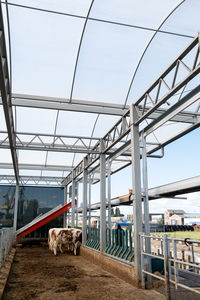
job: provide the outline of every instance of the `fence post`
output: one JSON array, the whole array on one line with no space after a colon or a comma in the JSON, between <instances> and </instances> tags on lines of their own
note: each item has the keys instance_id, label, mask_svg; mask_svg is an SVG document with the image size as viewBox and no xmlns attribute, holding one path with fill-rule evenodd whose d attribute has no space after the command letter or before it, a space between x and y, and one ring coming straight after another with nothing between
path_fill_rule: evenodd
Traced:
<instances>
[{"instance_id":1,"label":"fence post","mask_svg":"<svg viewBox=\"0 0 200 300\"><path fill-rule=\"evenodd\" d=\"M164 248L164 263L165 279L165 286L166 300L171 300L170 288L169 273L168 255L168 235L166 234L164 234L163 238L164 246L163 244Z\"/></svg>"},{"instance_id":2,"label":"fence post","mask_svg":"<svg viewBox=\"0 0 200 300\"><path fill-rule=\"evenodd\" d=\"M140 236L140 240L141 256L141 276L142 284L142 288L145 289L145 279L143 271L144 269L144 257L143 253L144 249L143 237L142 234L143 234L141 231Z\"/></svg>"},{"instance_id":3,"label":"fence post","mask_svg":"<svg viewBox=\"0 0 200 300\"><path fill-rule=\"evenodd\" d=\"M174 256L173 254L174 258L174 266L175 282L175 286L177 290L177 284L179 280L178 275L178 263L176 262L177 258L177 253L176 240L173 240L173 252Z\"/></svg>"}]
</instances>

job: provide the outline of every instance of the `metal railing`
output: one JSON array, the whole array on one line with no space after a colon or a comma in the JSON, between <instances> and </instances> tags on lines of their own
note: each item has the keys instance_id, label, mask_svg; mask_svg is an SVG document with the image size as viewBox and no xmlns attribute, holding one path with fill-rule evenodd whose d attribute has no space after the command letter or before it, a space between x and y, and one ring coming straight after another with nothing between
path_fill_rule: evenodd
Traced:
<instances>
[{"instance_id":1,"label":"metal railing","mask_svg":"<svg viewBox=\"0 0 200 300\"><path fill-rule=\"evenodd\" d=\"M200 295L200 263L196 261L197 254L195 248L200 246L200 240L196 240L176 238L171 238L165 233L163 237L159 236L149 236L142 233L140 234L141 256L141 269L142 287L145 288L145 277L148 276L156 278L165 282L165 289L166 299L171 299L170 287L170 283L174 284L176 289L180 287ZM145 248L145 243L149 238L151 241L151 245L149 253ZM155 247L153 252L152 250L152 241L158 244L158 254L155 253ZM189 286L189 282L193 281L193 287ZM188 262L186 260L185 251L187 255ZM149 262L151 266L149 270L148 266ZM157 268L155 268L155 263L157 263ZM182 249L186 247L186 251ZM157 270L156 274L153 273ZM188 285L184 284L186 283L188 282ZM181 283L182 280L184 283Z\"/></svg>"},{"instance_id":2,"label":"metal railing","mask_svg":"<svg viewBox=\"0 0 200 300\"><path fill-rule=\"evenodd\" d=\"M2 267L6 259L6 258L10 251L13 244L15 235L14 234L13 228L12 227L10 228L4 228L0 229L0 267Z\"/></svg>"},{"instance_id":3,"label":"metal railing","mask_svg":"<svg viewBox=\"0 0 200 300\"><path fill-rule=\"evenodd\" d=\"M111 229L113 230L107 229L106 232L106 246L105 253L106 253L119 259L126 261L133 262L134 256L134 251L132 243L132 230L127 230ZM87 246L94 249L98 251L100 250L100 229L98 228L88 228L88 238L86 243L86 247Z\"/></svg>"}]
</instances>

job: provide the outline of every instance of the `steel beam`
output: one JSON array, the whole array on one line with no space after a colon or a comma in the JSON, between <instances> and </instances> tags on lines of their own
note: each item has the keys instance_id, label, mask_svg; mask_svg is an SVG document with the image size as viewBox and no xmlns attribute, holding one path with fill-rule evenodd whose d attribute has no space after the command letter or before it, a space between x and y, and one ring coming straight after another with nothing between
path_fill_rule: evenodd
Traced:
<instances>
[{"instance_id":1,"label":"steel beam","mask_svg":"<svg viewBox=\"0 0 200 300\"><path fill-rule=\"evenodd\" d=\"M78 211L79 199L79 182L76 182L77 191L76 200L76 227L80 226L79 225L78 221L79 221L78 217L79 217Z\"/></svg>"},{"instance_id":2,"label":"steel beam","mask_svg":"<svg viewBox=\"0 0 200 300\"><path fill-rule=\"evenodd\" d=\"M16 185L15 194L15 200L14 213L13 228L14 233L16 232L17 228L18 211L18 201L19 191L19 187L20 186Z\"/></svg>"},{"instance_id":3,"label":"steel beam","mask_svg":"<svg viewBox=\"0 0 200 300\"><path fill-rule=\"evenodd\" d=\"M138 114L134 105L132 105L131 108L130 113L130 117L131 141L132 163L132 180L133 200L133 211L134 233L134 254L135 252L134 258L136 275L138 283L138 285L141 279L141 258L140 239L139 235L142 231L142 201L141 194L140 163L140 153L139 130L139 126L133 124L137 121L138 117Z\"/></svg>"},{"instance_id":4,"label":"steel beam","mask_svg":"<svg viewBox=\"0 0 200 300\"><path fill-rule=\"evenodd\" d=\"M100 201L101 205L100 210L100 251L102 254L105 250L106 246L106 158L104 153L101 153L100 158ZM102 141L100 147L101 147L101 151L104 151L104 145Z\"/></svg>"},{"instance_id":5,"label":"steel beam","mask_svg":"<svg viewBox=\"0 0 200 300\"><path fill-rule=\"evenodd\" d=\"M14 126L12 109L11 98L11 91L9 79L8 64L6 48L6 43L4 29L4 24L3 20L2 7L0 2L0 88L3 107L7 129L8 134L9 146L10 148L13 165L14 170L16 179L16 183L19 184L19 176L18 163L17 154L15 148L15 141Z\"/></svg>"},{"instance_id":6,"label":"steel beam","mask_svg":"<svg viewBox=\"0 0 200 300\"><path fill-rule=\"evenodd\" d=\"M46 185L59 186L63 186L62 183L62 182L64 178L62 177L44 176L20 176L19 181L21 186L22 185ZM12 185L16 183L15 176L11 175L0 175L0 182L4 182L1 184L7 184L5 183Z\"/></svg>"},{"instance_id":7,"label":"steel beam","mask_svg":"<svg viewBox=\"0 0 200 300\"><path fill-rule=\"evenodd\" d=\"M72 203L71 218L71 227L74 228L75 224L75 180L73 177L72 182ZM72 173L73 175L73 172Z\"/></svg>"},{"instance_id":8,"label":"steel beam","mask_svg":"<svg viewBox=\"0 0 200 300\"><path fill-rule=\"evenodd\" d=\"M111 231L112 228L111 217L111 164L109 161L107 164L107 197L108 213L108 227Z\"/></svg>"},{"instance_id":9,"label":"steel beam","mask_svg":"<svg viewBox=\"0 0 200 300\"><path fill-rule=\"evenodd\" d=\"M88 227L91 228L91 208L90 210L91 206L91 186L92 182L91 175L89 176L89 180L88 184L89 182L88 197L88 209L89 207L88 211L89 209L88 220Z\"/></svg>"},{"instance_id":10,"label":"steel beam","mask_svg":"<svg viewBox=\"0 0 200 300\"><path fill-rule=\"evenodd\" d=\"M143 107L142 113L139 117L137 121L135 121L135 125L139 124L144 120L148 118L148 116L168 100L178 91L183 87L197 75L200 73L200 65L198 64L199 52L199 36L197 36L186 48L173 62L162 74L143 95L136 101L135 105L138 109L139 114L139 108ZM180 65L187 70L188 75L183 78L182 74L180 70ZM189 57L194 60L192 62L192 66L189 66L183 61ZM147 103L151 103L151 107L146 111ZM166 93L163 95L161 92L164 86Z\"/></svg>"},{"instance_id":11,"label":"steel beam","mask_svg":"<svg viewBox=\"0 0 200 300\"><path fill-rule=\"evenodd\" d=\"M64 205L67 204L67 186L64 186ZM67 215L66 211L63 215L63 227L66 228L67 222L66 221Z\"/></svg>"},{"instance_id":12,"label":"steel beam","mask_svg":"<svg viewBox=\"0 0 200 300\"><path fill-rule=\"evenodd\" d=\"M73 168L72 166L52 165L33 164L23 164L20 163L18 164L19 170L34 170L51 171L64 171L71 172ZM13 164L9 163L0 163L0 169L13 169Z\"/></svg>"},{"instance_id":13,"label":"steel beam","mask_svg":"<svg viewBox=\"0 0 200 300\"><path fill-rule=\"evenodd\" d=\"M193 90L181 99L174 105L171 107L159 117L155 120L151 122L148 126L145 127L144 131L145 135L147 135L154 131L161 126L167 122L167 121L172 120L173 117L179 113L184 110L195 102L200 99L200 85ZM194 117L193 122L194 124L195 119Z\"/></svg>"},{"instance_id":14,"label":"steel beam","mask_svg":"<svg viewBox=\"0 0 200 300\"><path fill-rule=\"evenodd\" d=\"M85 167L87 165L86 158L84 158L84 162L83 179L83 213L82 230L82 241L83 245L85 245L87 240L87 182L88 184L87 175L87 171Z\"/></svg>"},{"instance_id":15,"label":"steel beam","mask_svg":"<svg viewBox=\"0 0 200 300\"><path fill-rule=\"evenodd\" d=\"M12 105L14 106L36 108L51 109L71 111L90 113L121 116L128 110L128 106L124 108L123 105L109 103L81 100L72 99L72 102L70 102L70 99L60 98L48 97L31 95L19 94L12 94Z\"/></svg>"},{"instance_id":16,"label":"steel beam","mask_svg":"<svg viewBox=\"0 0 200 300\"><path fill-rule=\"evenodd\" d=\"M149 210L149 206L148 187L148 179L147 162L146 143L146 139L143 131L142 136L142 168L143 188L143 197L144 217L144 221L145 233L146 235L150 235L150 229ZM145 252L150 253L151 253L151 239L147 238L145 240ZM151 266L151 262L150 258L147 257L147 264L146 269L150 274L152 269ZM147 279L151 284L152 282L152 277L148 275L147 278Z\"/></svg>"},{"instance_id":17,"label":"steel beam","mask_svg":"<svg viewBox=\"0 0 200 300\"><path fill-rule=\"evenodd\" d=\"M39 133L34 133L20 132L16 134L16 140L15 149L22 150L26 150L49 151L58 152L81 153L93 153L93 147L87 146L92 142L96 142L100 140L98 138L94 138L82 136L74 136L58 135ZM3 137L0 141L0 148L9 149L10 147L9 141L9 137L5 131L0 131ZM47 140L51 140L51 142L47 142Z\"/></svg>"},{"instance_id":18,"label":"steel beam","mask_svg":"<svg viewBox=\"0 0 200 300\"><path fill-rule=\"evenodd\" d=\"M153 147L153 149L148 152L149 155L157 151L162 148L166 147L169 144L180 138L194 130L200 127L200 120L196 122L192 125L178 133L174 135L170 138L160 144L160 145Z\"/></svg>"},{"instance_id":19,"label":"steel beam","mask_svg":"<svg viewBox=\"0 0 200 300\"><path fill-rule=\"evenodd\" d=\"M101 114L106 114L113 115L122 116L128 112L129 108L127 105L124 109L124 105L101 102L90 101L80 100L74 100L71 104L69 99L49 97L29 95L17 94L13 94L12 101L12 105L14 106L35 108L50 109L62 110L71 111ZM190 112L185 112L178 115L173 118L173 121L176 122L193 123L192 122L194 115ZM148 118L151 119L155 119L164 113L167 109L159 108L150 114ZM138 109L141 114L143 111L146 112L151 108L147 106L143 108L139 106ZM2 104L2 100L0 98L0 104Z\"/></svg>"}]
</instances>

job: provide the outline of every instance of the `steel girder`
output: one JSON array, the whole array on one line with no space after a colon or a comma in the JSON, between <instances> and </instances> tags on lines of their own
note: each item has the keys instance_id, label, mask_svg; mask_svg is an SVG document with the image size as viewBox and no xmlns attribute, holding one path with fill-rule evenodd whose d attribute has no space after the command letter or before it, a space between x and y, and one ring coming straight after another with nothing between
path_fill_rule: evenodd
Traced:
<instances>
[{"instance_id":1,"label":"steel girder","mask_svg":"<svg viewBox=\"0 0 200 300\"><path fill-rule=\"evenodd\" d=\"M37 108L48 109L52 109L70 111L91 113L112 115L123 116L129 110L127 105L124 110L122 105L91 101L79 100L74 100L70 103L68 99L50 97L38 96L27 95L21 94L13 94L12 101L12 106L23 107ZM180 113L173 117L173 121L175 122L192 123L195 113L185 111ZM159 108L152 112L148 118L153 120L156 119L164 113L167 110L163 108ZM139 106L138 109L141 115L143 108ZM146 112L151 108L147 105L144 110ZM0 104L2 104L2 101L0 97Z\"/></svg>"},{"instance_id":2,"label":"steel girder","mask_svg":"<svg viewBox=\"0 0 200 300\"><path fill-rule=\"evenodd\" d=\"M121 116L129 109L127 105L124 109L124 105L101 102L89 101L72 99L70 102L70 99L50 97L39 96L22 94L12 94L12 105L14 106L25 107L36 108L51 109L71 111L80 112L91 113L111 115Z\"/></svg>"},{"instance_id":3,"label":"steel girder","mask_svg":"<svg viewBox=\"0 0 200 300\"><path fill-rule=\"evenodd\" d=\"M20 170L34 170L51 171L64 171L71 172L73 168L72 166L52 165L33 164L27 164L19 163L18 166ZM8 163L1 163L0 165L0 169L13 169L13 165Z\"/></svg>"},{"instance_id":4,"label":"steel girder","mask_svg":"<svg viewBox=\"0 0 200 300\"><path fill-rule=\"evenodd\" d=\"M44 176L20 176L19 179L19 185L47 185L62 186L63 177ZM15 176L11 175L0 175L0 180L1 184L5 184L14 185L16 184L16 180Z\"/></svg>"},{"instance_id":5,"label":"steel girder","mask_svg":"<svg viewBox=\"0 0 200 300\"><path fill-rule=\"evenodd\" d=\"M89 146L93 141L93 144L100 140L94 137L74 136L58 135L38 133L33 133L19 132L15 134L16 140L15 149L26 150L51 151L58 152L83 153L87 153L89 152L93 153L93 147ZM0 148L4 148L9 149L9 137L5 131L0 131L3 137L0 141Z\"/></svg>"},{"instance_id":6,"label":"steel girder","mask_svg":"<svg viewBox=\"0 0 200 300\"><path fill-rule=\"evenodd\" d=\"M1 96L4 112L7 129L8 134L9 146L11 153L12 160L16 179L17 185L19 181L19 179L18 160L15 148L15 141L14 126L12 109L11 96L11 91L9 79L8 65L5 36L4 29L3 17L1 3L0 4L0 86Z\"/></svg>"},{"instance_id":7,"label":"steel girder","mask_svg":"<svg viewBox=\"0 0 200 300\"><path fill-rule=\"evenodd\" d=\"M138 119L133 123L138 126L144 119L150 119L152 114L163 104L168 100L191 80L200 73L200 65L198 62L199 58L200 46L199 35L192 42L170 66L139 99L134 105L138 114ZM107 153L115 145L120 142L124 143L123 147L124 147L123 151L126 151L130 149L130 109L124 115L95 146L93 150L97 152L93 154L88 154L85 158L86 163L84 167L88 168L100 158L99 152L102 150L100 148L101 140L104 146L102 153ZM180 113L184 114L183 110L192 103L198 99L199 95L199 86L194 91L183 98L180 102L182 106L176 103L171 106L167 109L164 109L157 119L153 121L157 128L167 121L172 120ZM180 69L179 67L181 63L188 71L189 75L183 78L177 82L178 74ZM190 131L194 128L198 127L199 120L198 119L199 116L198 111L190 114L193 116L192 124L190 127ZM191 68L182 60L188 55L193 55L193 64ZM78 177L83 171L83 160L74 169ZM171 85L167 84L165 77L167 77L171 71L173 75ZM70 173L63 182L63 184L70 184L72 178ZM161 95L161 90L163 84L167 88L165 95ZM155 150L152 150L151 153L161 148L161 144L160 146L155 146ZM153 100L151 94L154 91L155 98ZM151 106L147 105L148 99L150 100ZM185 129L181 134L188 133ZM155 129L152 125L152 132ZM174 138L178 138L178 133ZM146 126L146 127L151 126L151 124ZM142 130L145 130L145 125ZM154 88L156 90L155 94Z\"/></svg>"},{"instance_id":8,"label":"steel girder","mask_svg":"<svg viewBox=\"0 0 200 300\"><path fill-rule=\"evenodd\" d=\"M179 181L160 186L154 188L150 188L148 191L149 196L149 200L156 200L161 198L176 197L174 196L200 191L200 176L195 176L197 177L194 177ZM112 207L120 205L129 205L133 202L130 196L130 194L128 194L126 198L126 196L120 197L118 197L111 199L111 205ZM91 204L91 210L99 210L100 208L100 202L96 202L98 203ZM80 213L82 212L82 208L79 208L78 211ZM89 207L87 207L87 210L89 210ZM108 206L107 203L106 206Z\"/></svg>"},{"instance_id":9,"label":"steel girder","mask_svg":"<svg viewBox=\"0 0 200 300\"><path fill-rule=\"evenodd\" d=\"M198 62L199 58L200 46L200 36L198 35L191 43L175 60L167 69L137 101L136 101L135 105L138 111L139 119L135 123L135 125L139 124L149 116L153 112L159 107L165 103L178 91L183 87L190 81L198 74L200 73L200 65ZM187 71L187 75L183 77L180 70L180 65ZM192 65L189 66L185 61L189 56L191 60L191 54L192 56ZM152 105L146 110L147 104L149 107L149 103ZM139 108L143 107L142 108L142 112L141 114ZM164 88L165 92L163 95L163 89Z\"/></svg>"}]
</instances>

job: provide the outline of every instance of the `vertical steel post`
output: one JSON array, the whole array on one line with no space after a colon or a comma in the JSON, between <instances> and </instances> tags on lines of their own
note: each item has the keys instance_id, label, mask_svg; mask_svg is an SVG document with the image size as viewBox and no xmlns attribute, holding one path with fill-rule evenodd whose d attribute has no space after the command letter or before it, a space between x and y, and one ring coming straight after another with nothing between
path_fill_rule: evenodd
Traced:
<instances>
[{"instance_id":1,"label":"vertical steel post","mask_svg":"<svg viewBox=\"0 0 200 300\"><path fill-rule=\"evenodd\" d=\"M177 258L177 253L176 240L173 240L173 249L174 263L174 267L175 281L175 285L176 289L178 288L177 283L179 282L178 271L178 263L176 262Z\"/></svg>"},{"instance_id":2,"label":"vertical steel post","mask_svg":"<svg viewBox=\"0 0 200 300\"><path fill-rule=\"evenodd\" d=\"M67 204L67 187L65 184L64 189L64 205ZM63 216L63 227L66 228L66 223L67 213L65 212Z\"/></svg>"},{"instance_id":3,"label":"vertical steel post","mask_svg":"<svg viewBox=\"0 0 200 300\"><path fill-rule=\"evenodd\" d=\"M77 182L76 188L77 192L76 201L77 201L76 208L76 226L77 228L79 224L78 223L78 216L79 218L78 211L78 207L79 193L78 195L79 182Z\"/></svg>"},{"instance_id":4,"label":"vertical steel post","mask_svg":"<svg viewBox=\"0 0 200 300\"><path fill-rule=\"evenodd\" d=\"M86 162L86 158L84 158L84 162L83 179L83 213L82 230L82 244L84 245L86 244L87 236L87 177Z\"/></svg>"},{"instance_id":5,"label":"vertical steel post","mask_svg":"<svg viewBox=\"0 0 200 300\"><path fill-rule=\"evenodd\" d=\"M144 269L144 256L143 252L144 252L143 246L144 248L143 241L143 237L141 232L140 234L140 239L141 255L141 274L142 288L145 289L145 282L144 271L143 273Z\"/></svg>"},{"instance_id":6,"label":"vertical steel post","mask_svg":"<svg viewBox=\"0 0 200 300\"><path fill-rule=\"evenodd\" d=\"M105 251L106 245L106 158L104 153L101 152L104 150L104 145L102 139L101 141L101 146L100 151L101 149L100 160L100 251L101 253Z\"/></svg>"},{"instance_id":7,"label":"vertical steel post","mask_svg":"<svg viewBox=\"0 0 200 300\"><path fill-rule=\"evenodd\" d=\"M91 228L91 174L89 177L89 187L88 194L88 198L89 204L88 202L89 206L89 217L88 215L89 218L88 223L88 227Z\"/></svg>"},{"instance_id":8,"label":"vertical steel post","mask_svg":"<svg viewBox=\"0 0 200 300\"><path fill-rule=\"evenodd\" d=\"M13 230L15 234L17 228L17 224L18 208L18 193L19 187L20 186L16 185L15 194L15 199L14 214L13 229Z\"/></svg>"},{"instance_id":9,"label":"vertical steel post","mask_svg":"<svg viewBox=\"0 0 200 300\"><path fill-rule=\"evenodd\" d=\"M66 189L66 203L70 202L69 201L69 194L68 187L69 187L67 184ZM69 225L69 211L67 211L66 214L66 227L70 226Z\"/></svg>"},{"instance_id":10,"label":"vertical steel post","mask_svg":"<svg viewBox=\"0 0 200 300\"><path fill-rule=\"evenodd\" d=\"M108 162L107 175L107 194L108 210L108 227L111 231L112 226L111 221L111 164L112 163Z\"/></svg>"},{"instance_id":11,"label":"vertical steel post","mask_svg":"<svg viewBox=\"0 0 200 300\"><path fill-rule=\"evenodd\" d=\"M143 196L144 202L143 200L144 212L144 222L145 234L149 236L150 234L149 214L149 207L148 188L148 178L147 163L146 144L146 139L144 136L144 132L142 132L142 168L143 188ZM151 242L150 238L145 238L145 252L152 254L151 253ZM151 258L149 257L147 257L147 271L151 273ZM147 277L147 279L150 283L152 282L152 278L149 274Z\"/></svg>"},{"instance_id":12,"label":"vertical steel post","mask_svg":"<svg viewBox=\"0 0 200 300\"><path fill-rule=\"evenodd\" d=\"M131 142L132 164L132 177L133 199L133 211L134 233L134 240L135 264L135 268L138 284L141 279L141 255L140 240L139 233L142 232L142 214L141 191L141 185L140 162L140 155L139 132L139 126L134 125L134 122L138 119L138 115L135 107L133 103L130 108L130 120L131 138Z\"/></svg>"},{"instance_id":13,"label":"vertical steel post","mask_svg":"<svg viewBox=\"0 0 200 300\"><path fill-rule=\"evenodd\" d=\"M164 264L165 280L165 286L166 300L171 300L170 285L169 276L169 272L168 255L168 238L167 234L164 234L163 238L164 254Z\"/></svg>"},{"instance_id":14,"label":"vertical steel post","mask_svg":"<svg viewBox=\"0 0 200 300\"><path fill-rule=\"evenodd\" d=\"M75 184L74 173L72 170L72 177L73 175L72 182L72 202L71 217L71 227L74 228L75 214Z\"/></svg>"}]
</instances>

